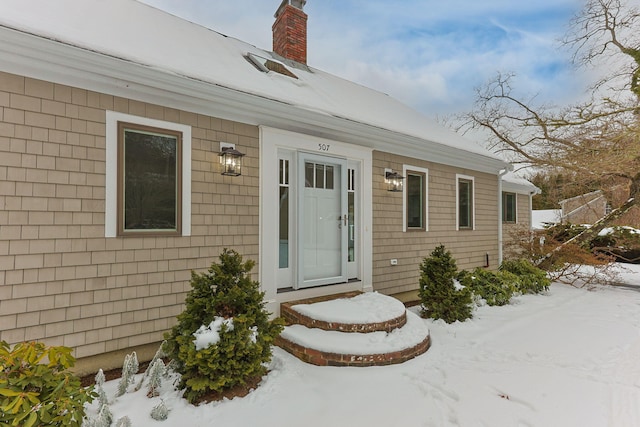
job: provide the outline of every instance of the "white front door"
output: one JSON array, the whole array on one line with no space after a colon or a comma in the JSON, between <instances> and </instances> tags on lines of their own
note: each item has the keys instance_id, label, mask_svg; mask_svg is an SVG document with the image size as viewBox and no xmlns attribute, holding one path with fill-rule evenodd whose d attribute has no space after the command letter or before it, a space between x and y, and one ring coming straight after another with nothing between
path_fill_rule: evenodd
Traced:
<instances>
[{"instance_id":1,"label":"white front door","mask_svg":"<svg viewBox=\"0 0 640 427\"><path fill-rule=\"evenodd\" d=\"M298 159L298 231L298 273L297 288L347 282L348 207L347 198L347 160L305 153L300 153Z\"/></svg>"}]
</instances>

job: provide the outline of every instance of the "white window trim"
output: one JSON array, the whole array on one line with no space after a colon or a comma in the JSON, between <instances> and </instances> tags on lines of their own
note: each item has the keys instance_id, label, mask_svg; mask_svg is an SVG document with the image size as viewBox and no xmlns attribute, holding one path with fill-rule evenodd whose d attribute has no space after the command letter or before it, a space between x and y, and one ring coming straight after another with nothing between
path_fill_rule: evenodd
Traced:
<instances>
[{"instance_id":1,"label":"white window trim","mask_svg":"<svg viewBox=\"0 0 640 427\"><path fill-rule=\"evenodd\" d=\"M117 196L117 186L118 122L124 122L181 132L182 136L182 213L181 236L191 236L191 130L190 126L111 111L106 111L106 150L105 213L105 237L117 237L117 211L118 207Z\"/></svg>"},{"instance_id":2,"label":"white window trim","mask_svg":"<svg viewBox=\"0 0 640 427\"><path fill-rule=\"evenodd\" d=\"M476 194L475 177L467 175L460 174L456 174L455 186L456 192L456 230L460 231L459 216L459 183L460 179L471 181L472 185L472 226L471 230L476 230ZM463 228L463 230L468 230L468 228Z\"/></svg>"},{"instance_id":3,"label":"white window trim","mask_svg":"<svg viewBox=\"0 0 640 427\"><path fill-rule=\"evenodd\" d=\"M428 169L420 167L405 164L403 167L403 175L406 181L408 175L408 171L412 171L420 173L423 173L425 178L424 183L424 222L425 220L424 229L425 232L429 230L429 208L428 210L429 204L428 194L429 182L429 173ZM407 232L408 228L407 221L407 187L405 184L405 188L403 192L403 232Z\"/></svg>"}]
</instances>

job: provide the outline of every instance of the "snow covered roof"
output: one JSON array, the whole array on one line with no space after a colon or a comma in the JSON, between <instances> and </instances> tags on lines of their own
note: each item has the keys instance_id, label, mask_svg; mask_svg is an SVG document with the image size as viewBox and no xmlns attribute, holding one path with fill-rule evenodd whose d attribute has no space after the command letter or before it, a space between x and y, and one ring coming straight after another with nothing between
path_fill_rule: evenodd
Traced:
<instances>
[{"instance_id":1,"label":"snow covered roof","mask_svg":"<svg viewBox=\"0 0 640 427\"><path fill-rule=\"evenodd\" d=\"M531 193L536 194L540 194L540 189L526 179L519 176L513 172L507 172L502 178L504 191L510 191L529 194Z\"/></svg>"},{"instance_id":2,"label":"snow covered roof","mask_svg":"<svg viewBox=\"0 0 640 427\"><path fill-rule=\"evenodd\" d=\"M507 164L492 153L477 144L442 126L387 95L316 69L282 59L276 55L134 0L3 0L0 4L0 54L3 58L0 70L15 73L20 72L35 78L48 78L58 82L147 101L173 101L177 107L205 114L217 113L221 117L253 124L279 126L288 115L290 130L312 132L320 136L351 135L352 142L370 141L371 148L380 149L375 140L385 140L397 149L399 154L410 155L448 164L466 166L475 165L475 170L495 171L505 168ZM284 62L297 77L293 78L271 72L261 72L246 59L249 53ZM226 111L215 111L211 99L228 104ZM471 154L461 156L458 149ZM42 61L38 70L35 64ZM43 40L50 44L45 48Z\"/></svg>"},{"instance_id":3,"label":"snow covered roof","mask_svg":"<svg viewBox=\"0 0 640 427\"><path fill-rule=\"evenodd\" d=\"M561 206L567 203L579 200L584 203L590 202L598 198L603 197L601 190L596 190L591 192L583 194L562 200L558 202Z\"/></svg>"}]
</instances>

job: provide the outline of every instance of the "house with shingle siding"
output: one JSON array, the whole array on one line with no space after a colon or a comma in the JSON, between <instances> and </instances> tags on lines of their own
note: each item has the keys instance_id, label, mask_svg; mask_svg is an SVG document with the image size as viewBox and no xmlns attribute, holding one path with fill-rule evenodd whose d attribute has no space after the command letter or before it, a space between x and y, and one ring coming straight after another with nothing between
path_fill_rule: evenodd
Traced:
<instances>
[{"instance_id":1,"label":"house with shingle siding","mask_svg":"<svg viewBox=\"0 0 640 427\"><path fill-rule=\"evenodd\" d=\"M59 0L7 0L0 5L0 271L0 339L13 343L31 339L74 348L74 355L83 360L130 350L152 352L182 310L192 271L205 271L225 247L257 262L253 273L265 293L269 310L277 314L281 302L348 291L375 291L404 298L416 294L419 262L441 243L454 253L460 268L500 265L502 231L502 176L511 166L478 145L446 129L389 96L314 68L306 63L306 21L303 1L282 1L276 12L273 53L132 0ZM225 171L221 160L228 149L241 154L241 170ZM393 188L388 177L399 176L401 185Z\"/></svg>"}]
</instances>

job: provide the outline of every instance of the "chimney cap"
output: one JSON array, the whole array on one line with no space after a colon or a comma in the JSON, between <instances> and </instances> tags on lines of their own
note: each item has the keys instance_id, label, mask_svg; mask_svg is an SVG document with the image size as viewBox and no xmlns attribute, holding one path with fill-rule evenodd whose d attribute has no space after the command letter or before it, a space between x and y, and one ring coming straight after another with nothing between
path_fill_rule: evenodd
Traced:
<instances>
[{"instance_id":1,"label":"chimney cap","mask_svg":"<svg viewBox=\"0 0 640 427\"><path fill-rule=\"evenodd\" d=\"M283 0L279 7L278 8L274 16L275 17L277 18L282 12L285 6L290 4L292 6L301 10L303 10L304 7L306 3L306 0Z\"/></svg>"}]
</instances>

